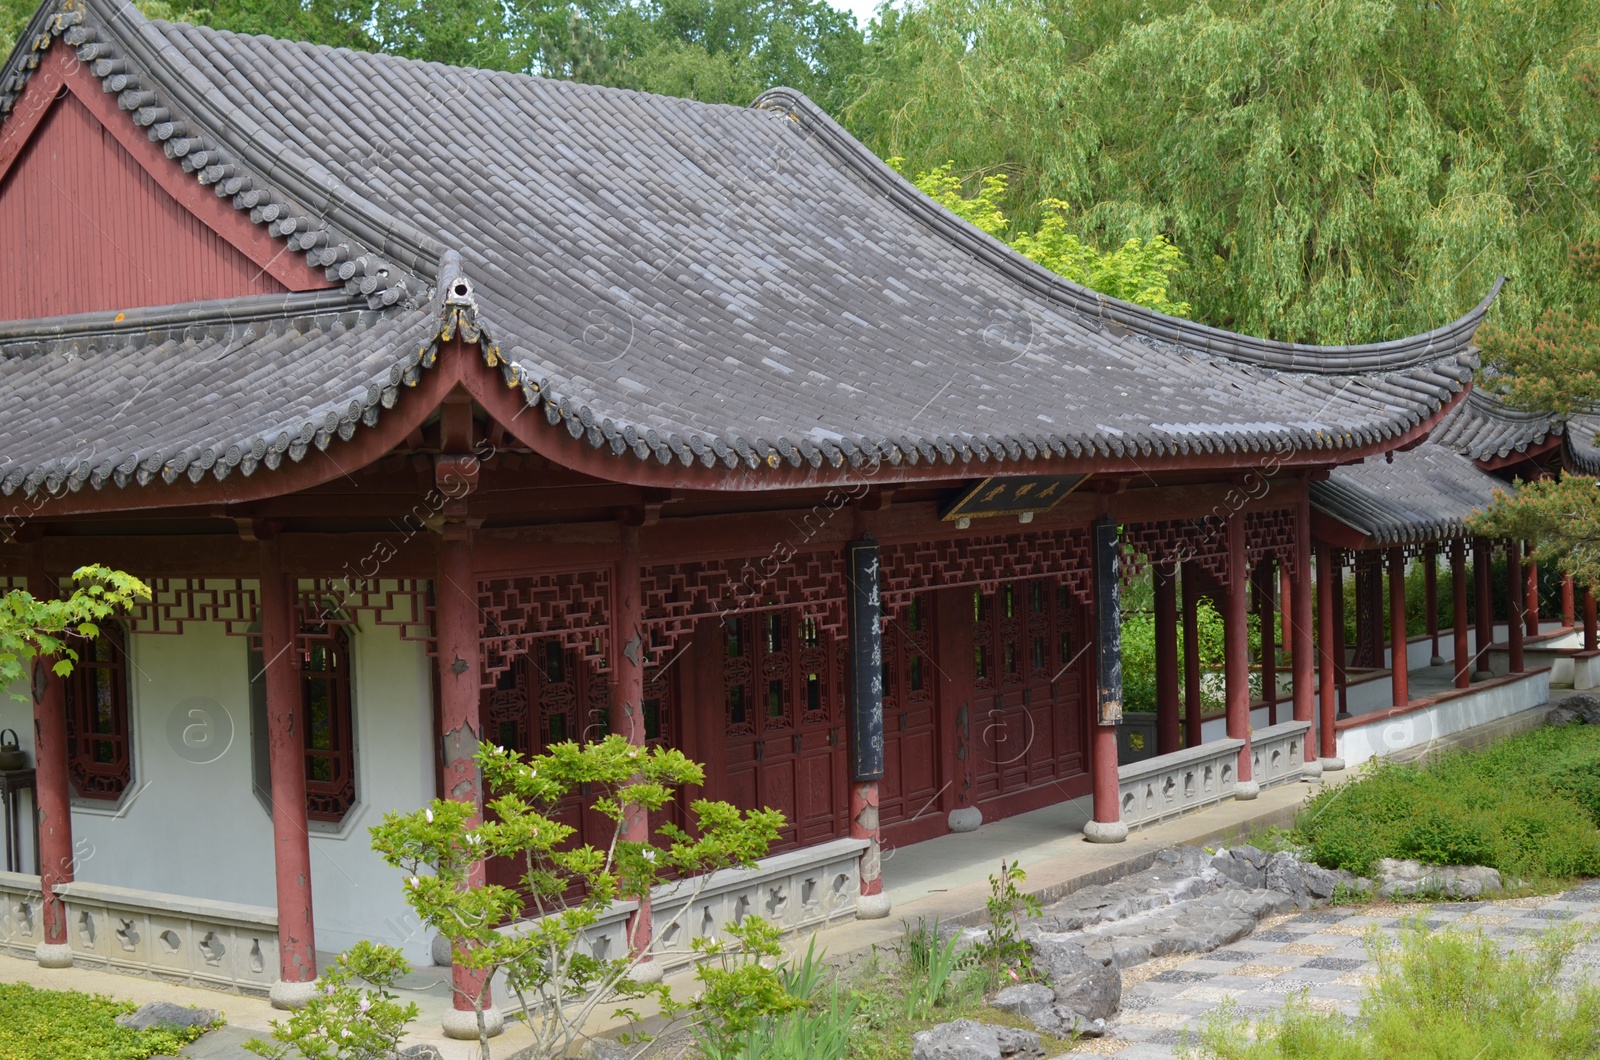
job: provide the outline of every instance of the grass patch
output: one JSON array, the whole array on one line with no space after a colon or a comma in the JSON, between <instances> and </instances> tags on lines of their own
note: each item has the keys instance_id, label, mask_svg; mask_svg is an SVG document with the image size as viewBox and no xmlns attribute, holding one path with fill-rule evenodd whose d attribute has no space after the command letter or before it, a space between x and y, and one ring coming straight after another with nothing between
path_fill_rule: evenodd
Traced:
<instances>
[{"instance_id":1,"label":"grass patch","mask_svg":"<svg viewBox=\"0 0 1600 1060\"><path fill-rule=\"evenodd\" d=\"M1182 1055L1220 1060L1382 1060L1403 1057L1474 1060L1575 1060L1600 1054L1600 988L1589 982L1563 983L1561 965L1585 936L1571 929L1552 929L1528 951L1502 953L1497 943L1480 932L1429 931L1418 922L1404 929L1395 944L1374 933L1367 942L1379 971L1361 1003L1361 1017L1352 1027L1341 1014L1312 1011L1304 993L1293 997L1284 1010L1252 1024L1227 1004L1213 1015Z\"/></svg>"},{"instance_id":2,"label":"grass patch","mask_svg":"<svg viewBox=\"0 0 1600 1060\"><path fill-rule=\"evenodd\" d=\"M203 1033L203 1029L130 1031L114 1024L115 1017L134 1011L138 1005L101 996L74 992L42 990L23 984L0 984L0 1060L141 1060L160 1053L174 1054Z\"/></svg>"},{"instance_id":3,"label":"grass patch","mask_svg":"<svg viewBox=\"0 0 1600 1060\"><path fill-rule=\"evenodd\" d=\"M1533 730L1481 750L1442 754L1420 765L1376 761L1361 780L1321 791L1296 818L1295 841L1317 864L1369 876L1379 858L1409 858L1440 865L1487 865L1507 876L1545 887L1600 873L1600 727L1571 726Z\"/></svg>"}]
</instances>

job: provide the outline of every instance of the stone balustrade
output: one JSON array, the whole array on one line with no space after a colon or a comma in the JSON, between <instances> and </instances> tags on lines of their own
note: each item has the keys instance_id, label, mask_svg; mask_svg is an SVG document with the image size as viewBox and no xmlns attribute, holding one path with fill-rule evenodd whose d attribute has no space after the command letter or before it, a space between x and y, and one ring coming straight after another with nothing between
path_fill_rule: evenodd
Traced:
<instances>
[{"instance_id":1,"label":"stone balustrade","mask_svg":"<svg viewBox=\"0 0 1600 1060\"><path fill-rule=\"evenodd\" d=\"M865 840L842 839L761 859L754 868L722 870L706 878L660 885L652 896L651 921L657 960L668 970L691 963L696 956L690 945L697 938L719 938L726 927L754 914L778 926L786 934L854 915L860 890L859 863ZM584 946L599 959L617 957L627 952L626 924L637 903L615 902L584 933ZM501 930L516 931L516 924Z\"/></svg>"},{"instance_id":2,"label":"stone balustrade","mask_svg":"<svg viewBox=\"0 0 1600 1060\"><path fill-rule=\"evenodd\" d=\"M1243 740L1225 738L1119 767L1120 809L1122 823L1131 829L1147 826L1233 797L1237 787L1237 760Z\"/></svg>"},{"instance_id":3,"label":"stone balustrade","mask_svg":"<svg viewBox=\"0 0 1600 1060\"><path fill-rule=\"evenodd\" d=\"M1305 739L1312 723L1308 721L1288 721L1252 731L1252 777L1262 789L1300 779L1304 764Z\"/></svg>"},{"instance_id":4,"label":"stone balustrade","mask_svg":"<svg viewBox=\"0 0 1600 1060\"><path fill-rule=\"evenodd\" d=\"M43 940L40 883L37 875L8 872L0 872L0 938L0 952L33 960L36 946Z\"/></svg>"},{"instance_id":5,"label":"stone balustrade","mask_svg":"<svg viewBox=\"0 0 1600 1060\"><path fill-rule=\"evenodd\" d=\"M66 910L68 939L75 965L149 976L175 984L198 985L265 997L278 974L277 912L273 909L93 883L75 882L58 888ZM0 915L0 951L31 959L41 938L39 877L5 872L0 877L4 908Z\"/></svg>"}]
</instances>

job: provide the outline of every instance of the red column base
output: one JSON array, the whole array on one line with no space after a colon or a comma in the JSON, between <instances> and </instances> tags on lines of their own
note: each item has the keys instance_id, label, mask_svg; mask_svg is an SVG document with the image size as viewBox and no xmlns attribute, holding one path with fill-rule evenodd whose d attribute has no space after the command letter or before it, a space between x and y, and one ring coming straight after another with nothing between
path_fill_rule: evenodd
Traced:
<instances>
[{"instance_id":1,"label":"red column base","mask_svg":"<svg viewBox=\"0 0 1600 1060\"><path fill-rule=\"evenodd\" d=\"M881 832L879 824L879 782L874 780L854 783L851 788L850 825L852 838L865 840L869 845L862 851L860 863L860 889L856 910L858 919L883 919L891 912L891 903L883 891L881 845Z\"/></svg>"}]
</instances>

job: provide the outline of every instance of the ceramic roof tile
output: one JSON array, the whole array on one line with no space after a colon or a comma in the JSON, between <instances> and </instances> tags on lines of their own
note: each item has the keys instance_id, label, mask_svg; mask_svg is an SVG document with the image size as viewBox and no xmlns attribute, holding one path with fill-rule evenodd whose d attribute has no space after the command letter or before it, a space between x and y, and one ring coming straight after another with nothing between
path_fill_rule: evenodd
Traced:
<instances>
[{"instance_id":1,"label":"ceramic roof tile","mask_svg":"<svg viewBox=\"0 0 1600 1060\"><path fill-rule=\"evenodd\" d=\"M1255 340L1118 302L1057 278L933 204L798 95L780 89L746 109L145 21L132 6L86 0L65 15L41 8L0 78L0 111L24 82L26 49L52 37L118 59L213 156L194 176L246 208L268 202L298 226L289 245L339 281L371 314L322 304L318 324L341 341L243 338L219 323L182 358L152 337L139 342L54 338L61 322L0 325L0 380L20 408L49 408L63 432L109 454L245 445L275 422L282 433L427 368L416 360L438 331L427 311L443 287L469 283L477 322L551 425L634 459L756 466L776 447L791 465L812 459L795 442L824 445L829 463L976 459L1003 464L1035 454L1117 454L1131 463L1151 455L1345 449L1396 437L1436 413L1469 382L1477 357L1470 340L1488 302L1436 332L1369 346L1322 348ZM108 380L137 371L150 400L111 420L94 403L67 399L47 366L70 350ZM14 415L0 429L1 490L28 483L55 458L34 418ZM240 427L175 411L200 407L185 359L229 358L245 350L256 372L217 383Z\"/></svg>"}]
</instances>

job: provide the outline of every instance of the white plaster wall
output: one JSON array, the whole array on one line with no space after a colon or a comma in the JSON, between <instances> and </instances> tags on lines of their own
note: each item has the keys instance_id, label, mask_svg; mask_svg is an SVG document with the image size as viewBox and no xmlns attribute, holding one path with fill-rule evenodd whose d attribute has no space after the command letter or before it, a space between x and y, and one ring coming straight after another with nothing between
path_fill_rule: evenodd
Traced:
<instances>
[{"instance_id":1,"label":"white plaster wall","mask_svg":"<svg viewBox=\"0 0 1600 1060\"><path fill-rule=\"evenodd\" d=\"M1549 702L1548 673L1539 672L1517 681L1488 688L1399 716L1344 730L1338 736L1339 753L1348 770L1375 756L1383 756L1509 716Z\"/></svg>"},{"instance_id":2,"label":"white plaster wall","mask_svg":"<svg viewBox=\"0 0 1600 1060\"><path fill-rule=\"evenodd\" d=\"M130 637L134 791L118 808L74 807L73 825L80 880L272 907L276 905L271 820L253 791L246 639L227 635L220 624L192 623L181 636L137 635ZM417 928L401 896L399 871L388 868L371 849L368 828L390 810L413 810L433 797L431 687L423 645L400 640L398 629L364 623L352 635L353 686L357 740L357 804L337 835L311 834L313 897L318 951L339 951L365 937L402 946L415 962L429 961L427 936ZM14 727L32 753L32 705L9 699L0 706L0 727ZM185 754L184 727L207 722L219 731L231 726L231 739L204 747L205 730L190 730L191 749Z\"/></svg>"}]
</instances>

